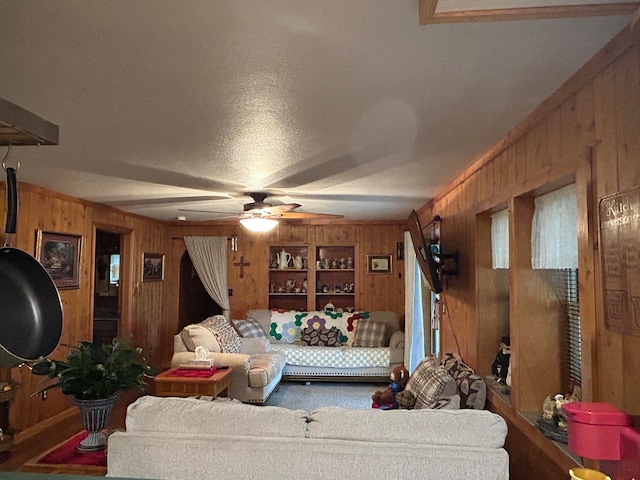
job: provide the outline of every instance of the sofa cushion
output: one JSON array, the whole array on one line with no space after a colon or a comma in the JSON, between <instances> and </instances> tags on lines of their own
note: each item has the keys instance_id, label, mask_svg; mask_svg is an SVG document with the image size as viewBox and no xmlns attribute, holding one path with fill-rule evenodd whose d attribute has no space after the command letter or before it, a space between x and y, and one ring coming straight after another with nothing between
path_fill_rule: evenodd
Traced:
<instances>
[{"instance_id":1,"label":"sofa cushion","mask_svg":"<svg viewBox=\"0 0 640 480\"><path fill-rule=\"evenodd\" d=\"M429 375L425 382L417 392L416 396L415 409L430 408L439 398L454 395L456 392L456 386L455 381L443 368L439 367Z\"/></svg>"},{"instance_id":2,"label":"sofa cushion","mask_svg":"<svg viewBox=\"0 0 640 480\"><path fill-rule=\"evenodd\" d=\"M344 345L351 346L354 340L357 323L361 319L368 318L368 312L342 312L320 311L310 311L302 320L302 328L323 329L337 328L340 332L340 343Z\"/></svg>"},{"instance_id":3,"label":"sofa cushion","mask_svg":"<svg viewBox=\"0 0 640 480\"><path fill-rule=\"evenodd\" d=\"M483 409L486 401L486 385L484 379L480 376L475 374L473 370L467 367L458 369L454 376L461 399L461 408Z\"/></svg>"},{"instance_id":4,"label":"sofa cushion","mask_svg":"<svg viewBox=\"0 0 640 480\"><path fill-rule=\"evenodd\" d=\"M383 431L384 442L478 447L501 448L504 444L508 426L501 416L485 410L382 410L376 409L354 410L337 407L322 407L310 413L307 434L308 438L315 438L380 442Z\"/></svg>"},{"instance_id":5,"label":"sofa cushion","mask_svg":"<svg viewBox=\"0 0 640 480\"><path fill-rule=\"evenodd\" d=\"M240 353L241 341L239 336L226 318L222 315L215 315L207 319L200 323L201 325L210 330L216 339L220 347L220 351L223 353Z\"/></svg>"},{"instance_id":6,"label":"sofa cushion","mask_svg":"<svg viewBox=\"0 0 640 480\"><path fill-rule=\"evenodd\" d=\"M340 337L340 330L334 327L330 329L322 328L323 329L305 328L301 330L301 340L304 345L311 346L318 346L337 347L341 346Z\"/></svg>"},{"instance_id":7,"label":"sofa cushion","mask_svg":"<svg viewBox=\"0 0 640 480\"><path fill-rule=\"evenodd\" d=\"M285 355L281 352L269 352L271 353L259 354L254 354L250 355L251 363L249 374L249 387L263 387L267 385L281 373L285 365Z\"/></svg>"},{"instance_id":8,"label":"sofa cushion","mask_svg":"<svg viewBox=\"0 0 640 480\"><path fill-rule=\"evenodd\" d=\"M460 395L456 394L456 395L446 397L442 397L438 399L434 402L427 408L431 409L454 410L460 409Z\"/></svg>"},{"instance_id":9,"label":"sofa cushion","mask_svg":"<svg viewBox=\"0 0 640 480\"><path fill-rule=\"evenodd\" d=\"M431 355L424 358L418 365L410 377L404 390L398 393L396 397L400 407L404 409L414 409L417 395L418 376L422 382L425 382L428 377L438 366L439 362L435 356ZM412 376L416 376L414 382L410 381Z\"/></svg>"},{"instance_id":10,"label":"sofa cushion","mask_svg":"<svg viewBox=\"0 0 640 480\"><path fill-rule=\"evenodd\" d=\"M267 338L266 334L258 322L254 319L244 319L240 320L233 320L232 322L234 327L241 337L246 338Z\"/></svg>"},{"instance_id":11,"label":"sofa cushion","mask_svg":"<svg viewBox=\"0 0 640 480\"><path fill-rule=\"evenodd\" d=\"M353 346L356 347L383 347L385 340L388 327L387 323L368 320L364 320L360 319L357 325Z\"/></svg>"},{"instance_id":12,"label":"sofa cushion","mask_svg":"<svg viewBox=\"0 0 640 480\"><path fill-rule=\"evenodd\" d=\"M450 376L445 368L437 364L437 360L432 355L422 360L410 377L404 390L397 395L397 400L401 408L410 409L417 409L428 408L441 397L451 396L456 394L456 384L454 379Z\"/></svg>"},{"instance_id":13,"label":"sofa cushion","mask_svg":"<svg viewBox=\"0 0 640 480\"><path fill-rule=\"evenodd\" d=\"M270 341L274 343L292 343L300 341L302 319L308 315L308 312L285 311L271 311L271 320L268 333Z\"/></svg>"},{"instance_id":14,"label":"sofa cushion","mask_svg":"<svg viewBox=\"0 0 640 480\"><path fill-rule=\"evenodd\" d=\"M180 333L182 340L189 351L195 351L196 347L201 346L212 352L220 353L220 346L216 338L209 329L200 324L192 324L184 327Z\"/></svg>"},{"instance_id":15,"label":"sofa cushion","mask_svg":"<svg viewBox=\"0 0 640 480\"><path fill-rule=\"evenodd\" d=\"M127 407L126 428L127 433L141 432L190 434L196 432L209 432L221 435L236 435L304 438L308 413L302 410L292 410L279 407L249 405L226 399L208 401L191 398L163 397L143 396Z\"/></svg>"},{"instance_id":16,"label":"sofa cushion","mask_svg":"<svg viewBox=\"0 0 640 480\"><path fill-rule=\"evenodd\" d=\"M477 375L470 367L464 364L460 356L454 353L445 353L443 357L441 364L449 373L455 379L458 392L461 398L460 408L483 409L486 401L486 384L481 376Z\"/></svg>"}]
</instances>

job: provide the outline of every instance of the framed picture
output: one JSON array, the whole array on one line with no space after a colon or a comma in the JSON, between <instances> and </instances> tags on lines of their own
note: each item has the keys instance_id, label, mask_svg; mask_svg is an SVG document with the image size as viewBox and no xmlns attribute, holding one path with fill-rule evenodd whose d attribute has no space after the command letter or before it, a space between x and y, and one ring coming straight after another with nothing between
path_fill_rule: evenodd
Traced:
<instances>
[{"instance_id":1,"label":"framed picture","mask_svg":"<svg viewBox=\"0 0 640 480\"><path fill-rule=\"evenodd\" d=\"M77 235L57 233L37 230L36 253L36 258L43 266L53 280L55 285L60 289L68 289L79 288L79 277L80 267L82 235Z\"/></svg>"},{"instance_id":2,"label":"framed picture","mask_svg":"<svg viewBox=\"0 0 640 480\"><path fill-rule=\"evenodd\" d=\"M164 274L164 255L155 253L143 253L143 275L142 282L159 281L163 280Z\"/></svg>"},{"instance_id":3,"label":"framed picture","mask_svg":"<svg viewBox=\"0 0 640 480\"><path fill-rule=\"evenodd\" d=\"M392 254L380 254L378 255L367 255L368 273L385 274L392 274Z\"/></svg>"}]
</instances>

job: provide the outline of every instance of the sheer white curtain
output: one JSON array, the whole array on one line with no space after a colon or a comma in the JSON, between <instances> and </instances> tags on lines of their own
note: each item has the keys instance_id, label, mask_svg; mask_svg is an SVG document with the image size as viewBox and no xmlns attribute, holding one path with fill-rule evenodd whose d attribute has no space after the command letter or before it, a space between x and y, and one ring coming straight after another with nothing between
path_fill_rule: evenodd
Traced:
<instances>
[{"instance_id":1,"label":"sheer white curtain","mask_svg":"<svg viewBox=\"0 0 640 480\"><path fill-rule=\"evenodd\" d=\"M494 269L509 269L509 213L507 209L491 214L491 238L492 268Z\"/></svg>"},{"instance_id":2,"label":"sheer white curtain","mask_svg":"<svg viewBox=\"0 0 640 480\"><path fill-rule=\"evenodd\" d=\"M412 373L418 364L425 356L424 343L424 325L422 295L422 274L416 256L410 234L408 231L404 233L405 253L405 340L404 363L408 371Z\"/></svg>"},{"instance_id":3,"label":"sheer white curtain","mask_svg":"<svg viewBox=\"0 0 640 480\"><path fill-rule=\"evenodd\" d=\"M184 239L186 247L195 269L206 290L211 297L222 308L224 316L228 317L230 308L228 292L227 271L227 241L226 237L198 236L186 236Z\"/></svg>"},{"instance_id":4,"label":"sheer white curtain","mask_svg":"<svg viewBox=\"0 0 640 480\"><path fill-rule=\"evenodd\" d=\"M577 202L575 183L535 198L535 206L532 227L531 245L532 253L532 269L578 269Z\"/></svg>"}]
</instances>

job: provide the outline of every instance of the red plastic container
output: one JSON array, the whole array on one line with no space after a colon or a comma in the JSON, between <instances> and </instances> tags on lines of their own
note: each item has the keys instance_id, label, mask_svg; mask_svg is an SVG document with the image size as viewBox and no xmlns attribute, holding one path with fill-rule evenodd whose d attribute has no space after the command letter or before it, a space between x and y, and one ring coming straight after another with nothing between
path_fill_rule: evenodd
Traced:
<instances>
[{"instance_id":1,"label":"red plastic container","mask_svg":"<svg viewBox=\"0 0 640 480\"><path fill-rule=\"evenodd\" d=\"M576 454L589 459L608 460L620 460L620 435L623 430L633 425L633 418L607 402L571 402L563 405L563 409L567 412L568 426L568 446Z\"/></svg>"}]
</instances>

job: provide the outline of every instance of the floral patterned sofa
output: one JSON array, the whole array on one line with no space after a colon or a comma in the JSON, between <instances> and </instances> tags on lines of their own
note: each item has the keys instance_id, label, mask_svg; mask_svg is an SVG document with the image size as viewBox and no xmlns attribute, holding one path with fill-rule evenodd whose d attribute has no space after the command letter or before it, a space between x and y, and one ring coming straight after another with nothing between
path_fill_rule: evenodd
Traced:
<instances>
[{"instance_id":1,"label":"floral patterned sofa","mask_svg":"<svg viewBox=\"0 0 640 480\"><path fill-rule=\"evenodd\" d=\"M242 338L256 337L269 339L270 351L282 352L286 358L282 375L285 380L340 380L387 381L394 366L404 363L404 331L401 317L397 313L390 311L329 312L321 311L310 311L306 312L258 309L247 311L247 319L231 321Z\"/></svg>"}]
</instances>

